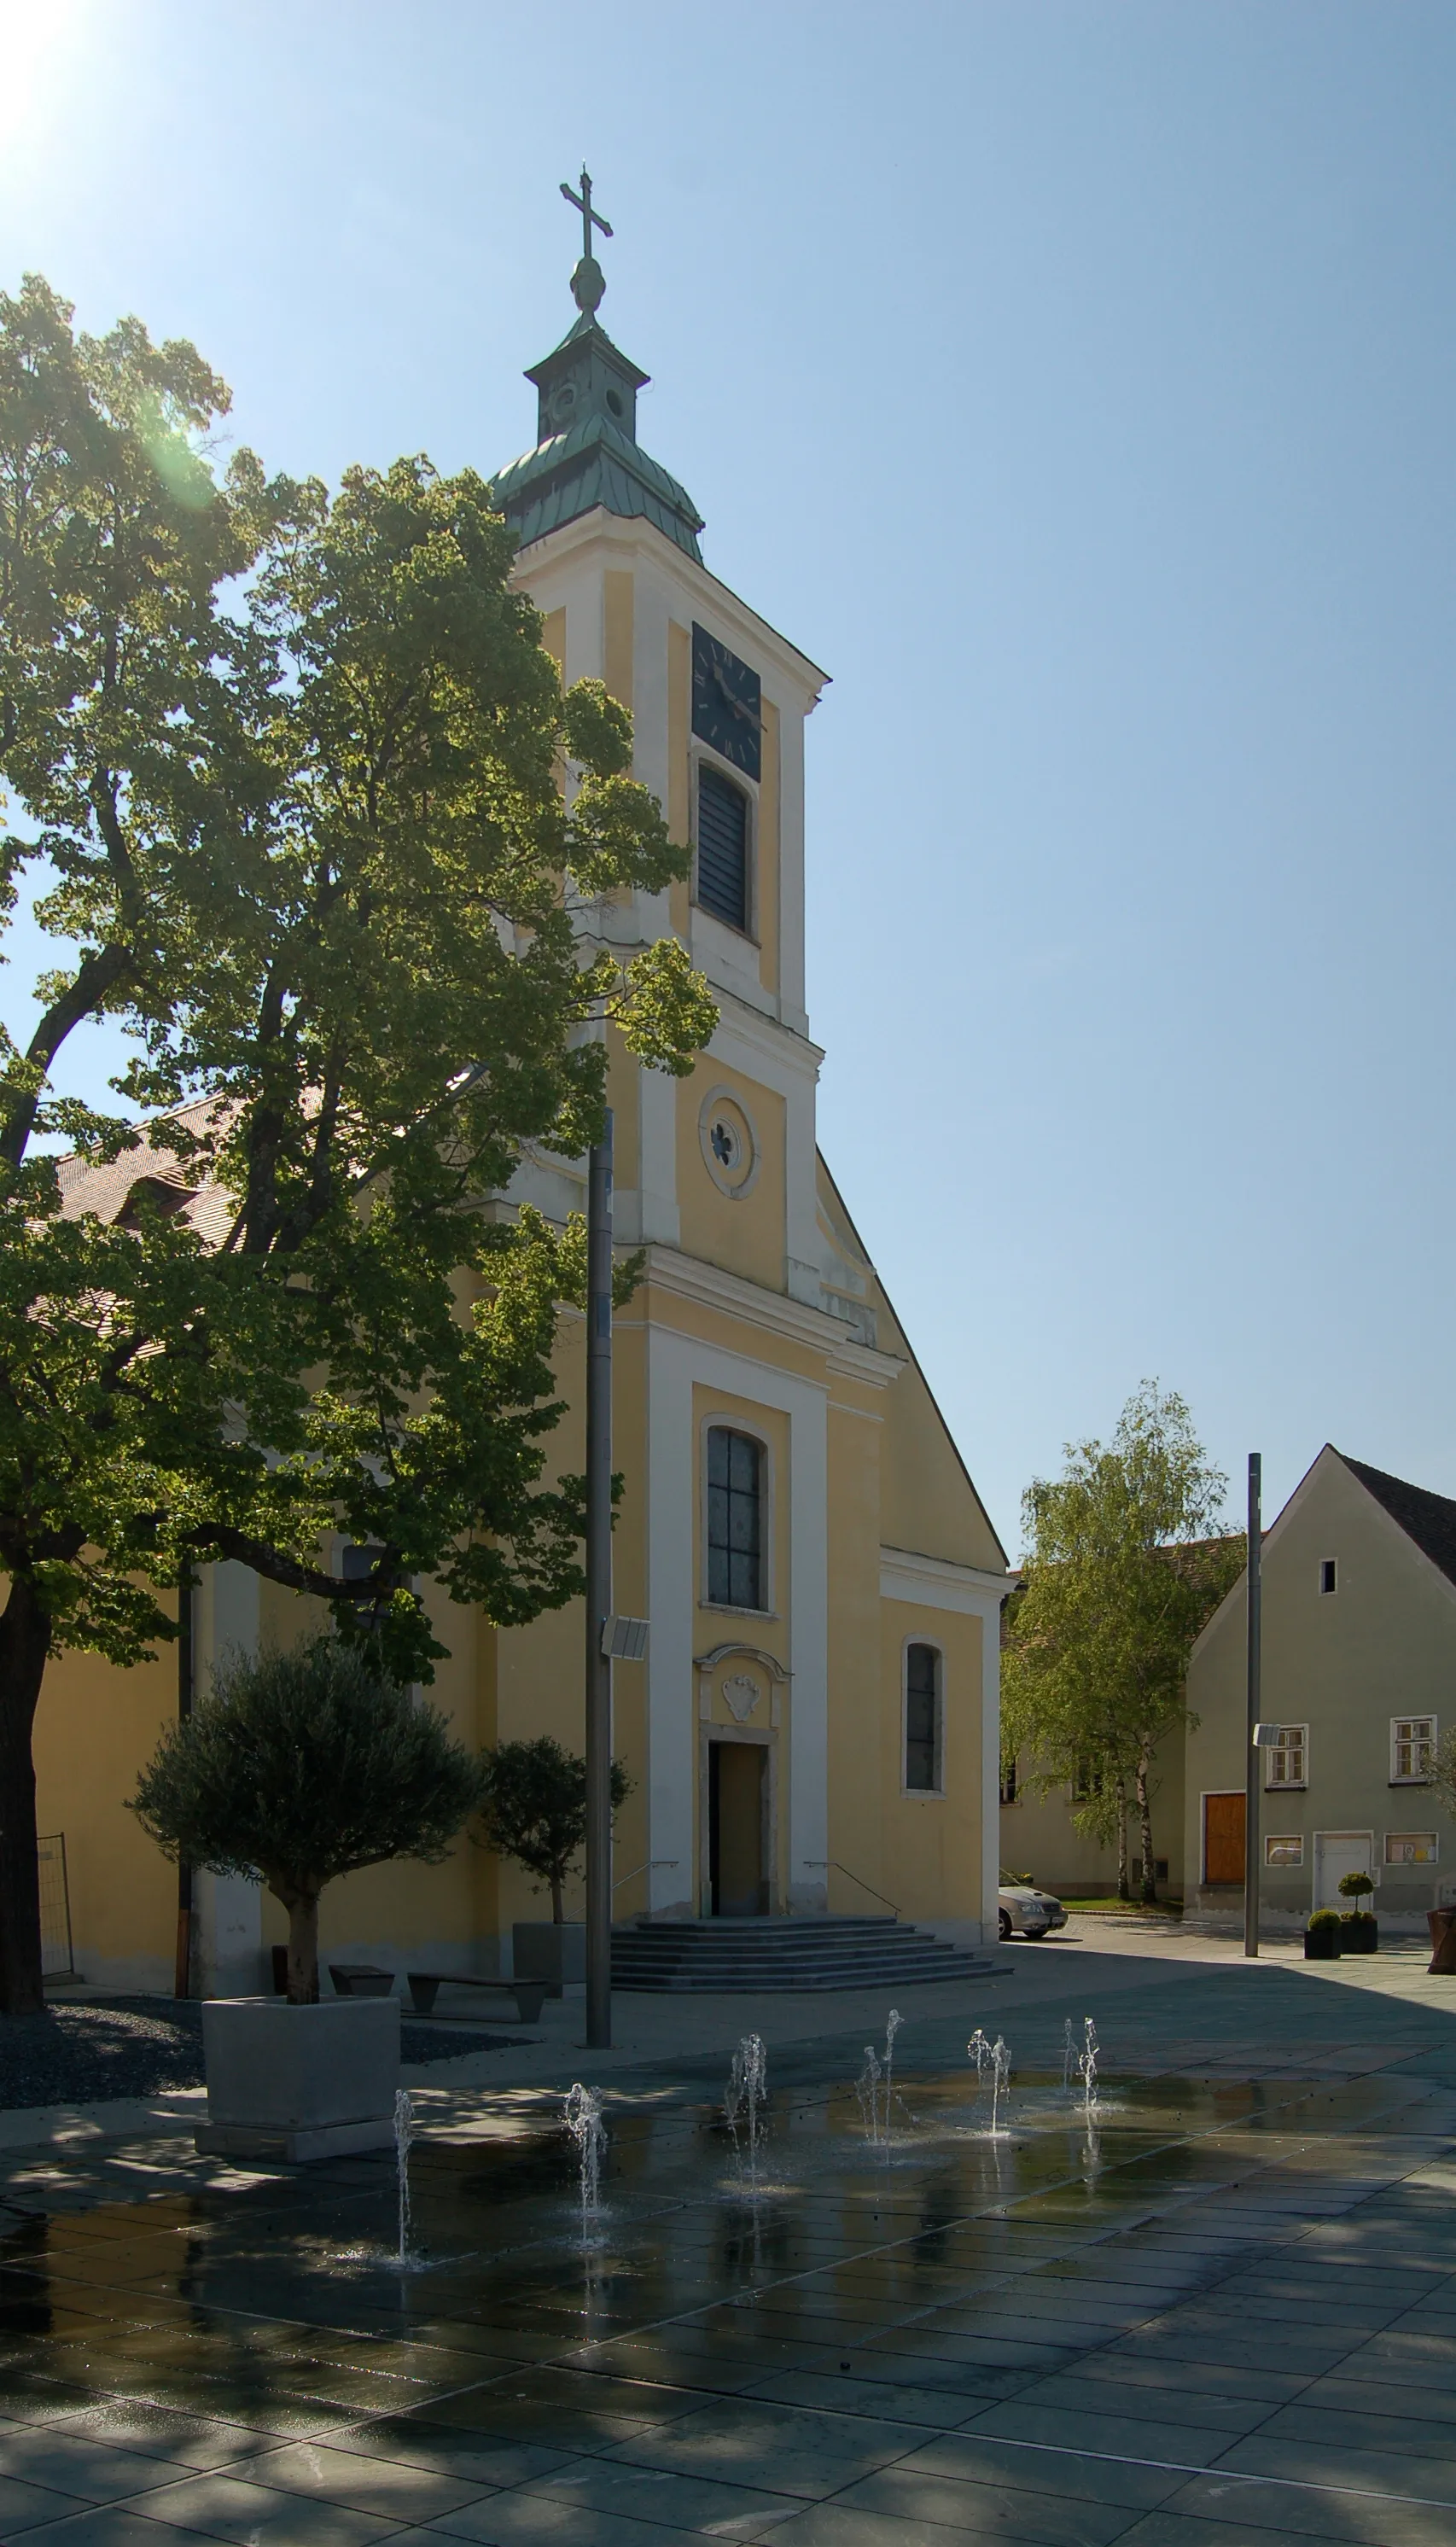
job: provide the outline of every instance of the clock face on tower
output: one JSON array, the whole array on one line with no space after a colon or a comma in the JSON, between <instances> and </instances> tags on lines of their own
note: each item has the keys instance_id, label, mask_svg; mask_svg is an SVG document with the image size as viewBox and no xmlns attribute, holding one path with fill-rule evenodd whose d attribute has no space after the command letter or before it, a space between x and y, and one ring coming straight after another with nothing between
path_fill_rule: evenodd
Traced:
<instances>
[{"instance_id":1,"label":"clock face on tower","mask_svg":"<svg viewBox=\"0 0 1456 2547\"><path fill-rule=\"evenodd\" d=\"M761 692L758 674L695 623L693 630L693 733L739 770L757 782L761 774Z\"/></svg>"}]
</instances>

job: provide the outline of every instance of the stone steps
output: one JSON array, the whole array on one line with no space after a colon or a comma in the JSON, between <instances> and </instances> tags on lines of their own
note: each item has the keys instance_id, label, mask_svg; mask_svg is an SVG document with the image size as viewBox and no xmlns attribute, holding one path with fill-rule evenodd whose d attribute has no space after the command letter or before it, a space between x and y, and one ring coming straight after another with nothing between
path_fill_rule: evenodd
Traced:
<instances>
[{"instance_id":1,"label":"stone steps","mask_svg":"<svg viewBox=\"0 0 1456 2547\"><path fill-rule=\"evenodd\" d=\"M997 1969L985 1955L938 1940L933 1934L894 1917L817 1916L786 1918L642 1921L614 1929L612 1955L613 1989L664 1992L716 1991L728 1993L835 1990L982 1977Z\"/></svg>"}]
</instances>

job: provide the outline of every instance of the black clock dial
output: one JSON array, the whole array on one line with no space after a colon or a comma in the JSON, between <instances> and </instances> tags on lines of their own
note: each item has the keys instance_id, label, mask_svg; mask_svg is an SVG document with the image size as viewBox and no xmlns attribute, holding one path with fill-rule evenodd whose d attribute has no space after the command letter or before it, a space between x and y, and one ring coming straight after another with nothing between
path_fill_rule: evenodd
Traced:
<instances>
[{"instance_id":1,"label":"black clock dial","mask_svg":"<svg viewBox=\"0 0 1456 2547\"><path fill-rule=\"evenodd\" d=\"M758 674L695 623L693 630L693 733L755 782L761 775L761 689Z\"/></svg>"}]
</instances>

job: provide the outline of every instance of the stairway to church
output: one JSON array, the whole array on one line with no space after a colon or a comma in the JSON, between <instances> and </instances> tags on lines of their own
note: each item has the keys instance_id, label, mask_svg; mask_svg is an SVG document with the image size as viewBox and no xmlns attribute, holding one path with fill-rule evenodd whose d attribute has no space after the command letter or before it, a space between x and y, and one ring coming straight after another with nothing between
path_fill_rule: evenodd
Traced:
<instances>
[{"instance_id":1,"label":"stairway to church","mask_svg":"<svg viewBox=\"0 0 1456 2547\"><path fill-rule=\"evenodd\" d=\"M909 1922L883 1916L805 1915L793 1917L718 1918L695 1921L637 1921L613 1929L612 1981L614 1989L642 1991L766 1992L835 1990L986 1976L997 1968L985 1955L953 1946Z\"/></svg>"}]
</instances>

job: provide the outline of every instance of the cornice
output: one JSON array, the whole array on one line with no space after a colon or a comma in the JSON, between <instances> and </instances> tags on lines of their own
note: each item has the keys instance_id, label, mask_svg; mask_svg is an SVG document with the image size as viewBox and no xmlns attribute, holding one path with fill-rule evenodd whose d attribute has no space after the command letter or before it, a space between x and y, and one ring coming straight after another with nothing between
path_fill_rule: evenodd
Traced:
<instances>
[{"instance_id":1,"label":"cornice","mask_svg":"<svg viewBox=\"0 0 1456 2547\"><path fill-rule=\"evenodd\" d=\"M988 1594L999 1601L1013 1587L1012 1575L882 1544L880 1551L880 1588L882 1598L906 1599L934 1606L960 1608L983 1615Z\"/></svg>"},{"instance_id":2,"label":"cornice","mask_svg":"<svg viewBox=\"0 0 1456 2547\"><path fill-rule=\"evenodd\" d=\"M646 1279L670 1294L721 1311L781 1337L785 1341L824 1355L829 1368L873 1387L889 1387L905 1365L901 1359L856 1344L841 1321L785 1293L772 1292L721 1268L658 1244L646 1247Z\"/></svg>"}]
</instances>

